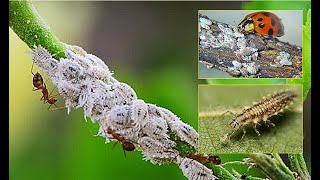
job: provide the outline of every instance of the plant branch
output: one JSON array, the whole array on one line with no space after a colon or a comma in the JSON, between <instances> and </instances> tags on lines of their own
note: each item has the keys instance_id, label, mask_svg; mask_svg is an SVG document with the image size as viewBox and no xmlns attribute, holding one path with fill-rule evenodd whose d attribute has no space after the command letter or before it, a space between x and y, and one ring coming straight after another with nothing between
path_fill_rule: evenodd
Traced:
<instances>
[{"instance_id":1,"label":"plant branch","mask_svg":"<svg viewBox=\"0 0 320 180\"><path fill-rule=\"evenodd\" d=\"M62 42L54 35L50 29L43 20L38 14L30 1L22 0L16 1L9 1L9 26L20 38L23 41L32 49L40 45L48 50L56 59L61 59L59 58L65 57L65 49Z\"/></svg>"},{"instance_id":2,"label":"plant branch","mask_svg":"<svg viewBox=\"0 0 320 180\"><path fill-rule=\"evenodd\" d=\"M269 155L263 154L247 154L247 155L251 161L257 165L264 173L267 176L271 179L291 180L293 179L292 176L283 171L275 161L275 160L270 157Z\"/></svg>"},{"instance_id":3,"label":"plant branch","mask_svg":"<svg viewBox=\"0 0 320 180\"><path fill-rule=\"evenodd\" d=\"M204 15L200 14L199 17L199 61L209 68L215 68L226 72L234 77L275 78L298 78L302 76L302 48L285 42L282 42L275 38L263 38L262 36L255 34L243 34L239 33L235 26L213 20Z\"/></svg>"},{"instance_id":4,"label":"plant branch","mask_svg":"<svg viewBox=\"0 0 320 180\"><path fill-rule=\"evenodd\" d=\"M301 177L302 180L310 180L311 178L311 177L308 171L305 161L303 157L303 154L289 154L288 156L291 166L291 167L294 172L298 173L299 177Z\"/></svg>"},{"instance_id":5,"label":"plant branch","mask_svg":"<svg viewBox=\"0 0 320 180\"><path fill-rule=\"evenodd\" d=\"M294 178L294 176L292 172L285 164L282 160L279 154L278 153L274 153L272 154L274 158L278 164L281 169L288 174L293 178Z\"/></svg>"}]
</instances>

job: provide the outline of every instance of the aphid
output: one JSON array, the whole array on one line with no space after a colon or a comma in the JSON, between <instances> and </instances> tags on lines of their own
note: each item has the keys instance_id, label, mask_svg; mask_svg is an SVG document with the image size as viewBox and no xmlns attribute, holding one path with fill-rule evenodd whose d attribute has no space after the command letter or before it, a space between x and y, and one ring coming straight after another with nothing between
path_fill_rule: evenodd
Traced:
<instances>
[{"instance_id":1,"label":"aphid","mask_svg":"<svg viewBox=\"0 0 320 180\"><path fill-rule=\"evenodd\" d=\"M121 142L123 150L124 150L124 154L125 152L126 151L131 151L135 150L135 148L134 144L124 138L124 137L117 133L109 127L105 130L107 131L105 132L109 134L113 136L112 137L120 142Z\"/></svg>"},{"instance_id":2,"label":"aphid","mask_svg":"<svg viewBox=\"0 0 320 180\"><path fill-rule=\"evenodd\" d=\"M260 137L260 134L257 129L256 126L263 122L268 125L270 125L274 126L274 124L270 122L269 118L278 114L284 111L285 107L286 108L293 103L297 96L293 91L281 91L283 92L275 93L273 94L263 98L260 102L256 103L252 106L243 110L242 112L236 115L229 111L225 113L229 112L236 117L228 124L233 126L234 130L230 135L229 137L234 133L240 129L242 129L243 133L243 135L241 139L245 136L246 132L245 127L249 125L253 125L255 131Z\"/></svg>"},{"instance_id":3,"label":"aphid","mask_svg":"<svg viewBox=\"0 0 320 180\"><path fill-rule=\"evenodd\" d=\"M284 34L284 27L280 18L276 15L270 12L262 11L258 11L260 12L256 12L248 14L238 25L238 31L244 34L252 33L256 33L264 36L279 37L283 36Z\"/></svg>"},{"instance_id":4,"label":"aphid","mask_svg":"<svg viewBox=\"0 0 320 180\"><path fill-rule=\"evenodd\" d=\"M217 165L221 164L221 160L219 156L215 155L209 155L201 154L187 153L186 156L187 157L191 159L192 159L196 160L202 164L210 164Z\"/></svg>"},{"instance_id":5,"label":"aphid","mask_svg":"<svg viewBox=\"0 0 320 180\"><path fill-rule=\"evenodd\" d=\"M54 105L56 106L56 109L61 109L65 107L59 107L55 104L57 100L54 96L50 96L50 95L52 92L49 94L47 88L46 89L46 85L43 81L43 78L41 74L38 72L34 74L32 70L33 70L33 68L34 62L33 62L31 70L31 72L33 76L33 82L34 88L33 86L33 91L40 90L42 90L42 94L43 94L40 100L43 100L45 104L46 103L50 104L48 108L49 110L51 106Z\"/></svg>"}]
</instances>

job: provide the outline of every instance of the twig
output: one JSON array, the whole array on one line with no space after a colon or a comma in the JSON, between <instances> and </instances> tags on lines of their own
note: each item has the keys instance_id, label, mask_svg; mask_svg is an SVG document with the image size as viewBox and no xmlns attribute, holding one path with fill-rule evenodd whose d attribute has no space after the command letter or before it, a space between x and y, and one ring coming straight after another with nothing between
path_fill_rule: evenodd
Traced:
<instances>
[{"instance_id":1,"label":"twig","mask_svg":"<svg viewBox=\"0 0 320 180\"><path fill-rule=\"evenodd\" d=\"M227 72L233 77L274 78L300 78L302 75L302 49L301 47L284 42L279 41L277 38L265 38L259 35L250 33L246 35L239 33L235 26L213 20L204 15L200 14L199 17L199 61L204 64L209 68L215 68Z\"/></svg>"}]
</instances>

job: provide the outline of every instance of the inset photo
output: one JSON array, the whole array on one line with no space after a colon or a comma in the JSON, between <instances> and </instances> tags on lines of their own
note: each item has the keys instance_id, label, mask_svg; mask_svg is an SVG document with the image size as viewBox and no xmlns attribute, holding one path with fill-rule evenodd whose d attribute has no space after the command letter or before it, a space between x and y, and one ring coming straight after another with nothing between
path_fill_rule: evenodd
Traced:
<instances>
[{"instance_id":1,"label":"inset photo","mask_svg":"<svg viewBox=\"0 0 320 180\"><path fill-rule=\"evenodd\" d=\"M302 78L302 32L303 14L301 10L198 10L198 56L199 64L198 79L217 78Z\"/></svg>"},{"instance_id":2,"label":"inset photo","mask_svg":"<svg viewBox=\"0 0 320 180\"><path fill-rule=\"evenodd\" d=\"M198 85L199 98L199 125L198 129L199 133L199 152L211 154L214 153L303 153L303 114L302 85Z\"/></svg>"}]
</instances>

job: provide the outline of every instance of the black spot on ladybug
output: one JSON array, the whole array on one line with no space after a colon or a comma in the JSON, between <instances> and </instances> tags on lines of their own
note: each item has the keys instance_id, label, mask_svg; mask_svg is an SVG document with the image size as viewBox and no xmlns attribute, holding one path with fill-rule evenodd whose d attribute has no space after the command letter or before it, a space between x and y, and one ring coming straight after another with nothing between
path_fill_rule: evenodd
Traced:
<instances>
[{"instance_id":1,"label":"black spot on ladybug","mask_svg":"<svg viewBox=\"0 0 320 180\"><path fill-rule=\"evenodd\" d=\"M268 31L268 35L273 35L273 29L271 27Z\"/></svg>"},{"instance_id":2,"label":"black spot on ladybug","mask_svg":"<svg viewBox=\"0 0 320 180\"><path fill-rule=\"evenodd\" d=\"M271 25L274 26L275 26L276 23L274 19L271 19Z\"/></svg>"},{"instance_id":3,"label":"black spot on ladybug","mask_svg":"<svg viewBox=\"0 0 320 180\"><path fill-rule=\"evenodd\" d=\"M257 21L263 21L263 18L258 18Z\"/></svg>"},{"instance_id":4,"label":"black spot on ladybug","mask_svg":"<svg viewBox=\"0 0 320 180\"><path fill-rule=\"evenodd\" d=\"M270 13L266 12L264 12L263 15L269 17L270 15Z\"/></svg>"},{"instance_id":5,"label":"black spot on ladybug","mask_svg":"<svg viewBox=\"0 0 320 180\"><path fill-rule=\"evenodd\" d=\"M261 28L264 28L266 26L262 23L261 23L257 25Z\"/></svg>"}]
</instances>

